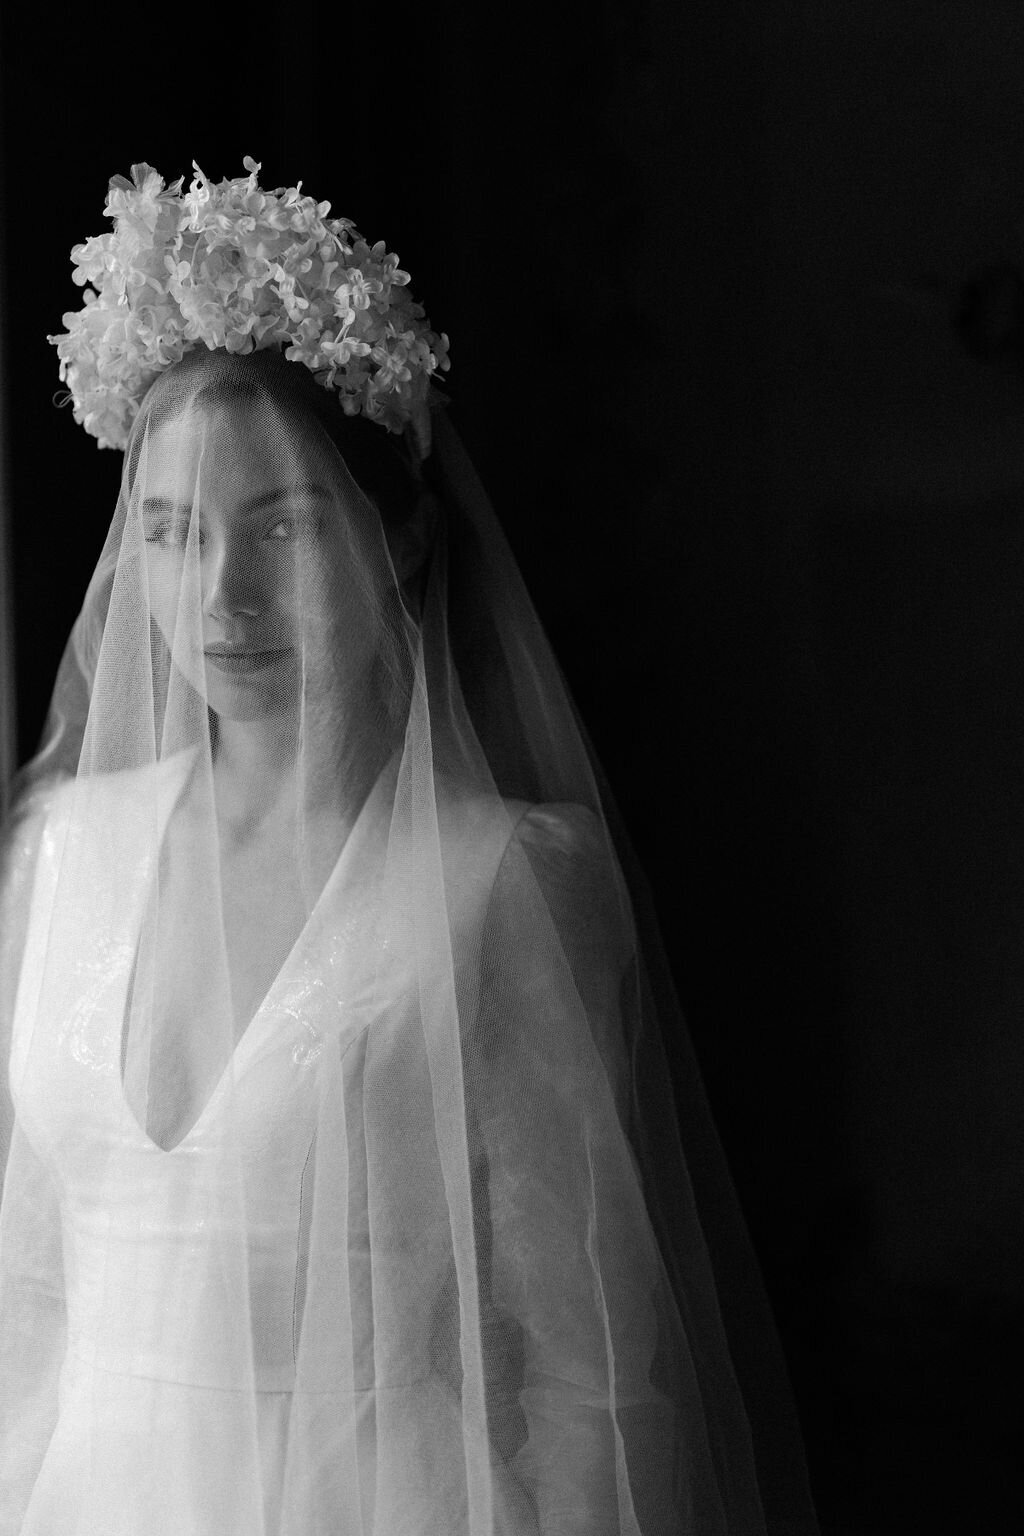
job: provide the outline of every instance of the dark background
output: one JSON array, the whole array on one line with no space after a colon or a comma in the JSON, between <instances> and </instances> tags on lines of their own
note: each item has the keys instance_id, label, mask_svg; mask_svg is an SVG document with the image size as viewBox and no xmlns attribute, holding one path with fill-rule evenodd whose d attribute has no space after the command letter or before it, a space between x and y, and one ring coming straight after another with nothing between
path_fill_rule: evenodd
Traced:
<instances>
[{"instance_id":1,"label":"dark background","mask_svg":"<svg viewBox=\"0 0 1024 1536\"><path fill-rule=\"evenodd\" d=\"M1024 389L1018 372L971 357L949 316L956 293L980 267L1024 259L1024 13L1016 0L722 0L703 15L677 4L594 0L587 7L477 4L283 11L276 19L167 11L149 37L137 13L7 7L3 23L2 221L5 381L22 757L37 738L50 682L116 495L120 463L50 404L58 373L46 336L82 298L70 280L70 245L102 229L107 177L145 159L166 175L240 176L244 153L262 161L265 187L295 182L398 252L435 325L452 336L451 413L497 505L655 889L674 972L790 1361L823 1527L832 1536L1017 1529L1021 1516L1018 1384L1024 1365L1024 1145Z\"/></svg>"}]
</instances>

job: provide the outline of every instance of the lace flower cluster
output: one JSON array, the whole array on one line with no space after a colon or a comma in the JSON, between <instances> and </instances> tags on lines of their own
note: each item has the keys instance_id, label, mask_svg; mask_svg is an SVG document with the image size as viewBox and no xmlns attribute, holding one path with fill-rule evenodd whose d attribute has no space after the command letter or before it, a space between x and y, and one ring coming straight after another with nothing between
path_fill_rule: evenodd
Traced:
<instances>
[{"instance_id":1,"label":"lace flower cluster","mask_svg":"<svg viewBox=\"0 0 1024 1536\"><path fill-rule=\"evenodd\" d=\"M180 195L183 177L165 189L163 178L145 162L132 167L132 180L112 178L104 212L115 221L114 233L93 237L73 247L74 282L86 287L83 308L62 315L67 332L47 339L56 345L75 420L104 446L123 449L144 395L156 376L199 344L241 353L277 345L288 359L305 364L324 387L335 390L347 415L363 414L399 434L412 424L423 456L429 447L428 387L432 375L449 367L447 334L436 334L408 290L409 276L380 241L370 247L348 219L328 219L330 204L301 195L301 185L264 192L256 182L260 164L245 156L246 177L212 184L197 165L188 193Z\"/></svg>"}]
</instances>

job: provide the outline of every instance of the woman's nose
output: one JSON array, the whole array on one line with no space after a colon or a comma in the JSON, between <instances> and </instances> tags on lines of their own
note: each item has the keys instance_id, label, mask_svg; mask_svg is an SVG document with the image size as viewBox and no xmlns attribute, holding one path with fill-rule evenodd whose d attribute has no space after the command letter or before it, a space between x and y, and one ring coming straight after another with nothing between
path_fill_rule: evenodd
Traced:
<instances>
[{"instance_id":1,"label":"woman's nose","mask_svg":"<svg viewBox=\"0 0 1024 1536\"><path fill-rule=\"evenodd\" d=\"M260 596L258 574L254 567L251 551L224 545L210 551L209 556L203 563L203 609L211 617L224 618L239 614L258 616L263 606Z\"/></svg>"}]
</instances>

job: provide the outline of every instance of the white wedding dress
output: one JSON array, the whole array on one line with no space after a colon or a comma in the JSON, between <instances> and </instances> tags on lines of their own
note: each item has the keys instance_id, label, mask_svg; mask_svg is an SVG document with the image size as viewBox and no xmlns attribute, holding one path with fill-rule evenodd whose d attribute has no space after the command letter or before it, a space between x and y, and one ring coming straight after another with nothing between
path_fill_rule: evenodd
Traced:
<instances>
[{"instance_id":1,"label":"white wedding dress","mask_svg":"<svg viewBox=\"0 0 1024 1536\"><path fill-rule=\"evenodd\" d=\"M393 759L371 793L312 917L191 1128L167 1151L145 1134L127 1102L121 1072L121 1032L150 863L139 851L147 797L127 773L98 788L90 845L68 850L59 796L46 819L12 1037L11 1082L16 1108L52 1202L37 1218L52 1227L54 1272L37 1278L67 1334L54 1428L17 1536L267 1536L281 1528L302 1287L303 1186L311 1164L318 1078L330 1061L343 1062L349 1159L349 1279L353 1321L350 1422L357 1441L361 1507L367 1530L434 1533L429 1510L388 1509L388 1482L375 1476L374 1401L381 1392L406 1394L407 1456L430 1466L459 1410L425 1349L386 1381L374 1356L364 1178L360 1181L360 1078L368 1029L389 1026L412 1006L401 955L391 957L391 1020L381 1018L379 989L369 1011L359 961L375 954L371 904L365 899L386 840L396 765ZM478 927L507 839L510 812L523 841L572 840L574 808L452 799L445 836L452 889L464 899L459 925L465 934ZM228 1103L244 1181L211 1208L209 1162L219 1167ZM94 900L76 910L74 927L55 927L52 914L55 871L74 859L76 889L91 888ZM39 979L55 944L60 945L66 1007L40 1018ZM292 1509L283 1529L298 1536L344 1528L323 1522L323 1511ZM247 1263L240 1273L228 1214L237 1199L244 1203ZM533 1529L499 1497L496 1501L496 1531ZM425 1227L417 1264L435 1263L431 1234ZM178 764L162 798L168 811L183 773ZM428 1342L431 1329L410 1327L407 1335ZM209 1239L223 1221L222 1243Z\"/></svg>"}]
</instances>

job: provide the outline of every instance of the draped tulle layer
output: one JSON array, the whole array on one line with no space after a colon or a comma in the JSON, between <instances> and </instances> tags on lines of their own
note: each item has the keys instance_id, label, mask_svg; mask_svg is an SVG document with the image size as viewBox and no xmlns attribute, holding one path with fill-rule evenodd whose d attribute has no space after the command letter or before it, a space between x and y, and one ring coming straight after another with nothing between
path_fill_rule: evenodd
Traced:
<instances>
[{"instance_id":1,"label":"draped tulle layer","mask_svg":"<svg viewBox=\"0 0 1024 1536\"><path fill-rule=\"evenodd\" d=\"M431 459L418 465L370 422L328 422L305 371L273 355L201 354L169 369L148 394L126 454L120 501L58 677L47 737L23 776L6 838L2 903L6 1171L0 1223L0 1536L703 1536L814 1530L791 1405L752 1256L735 1291L716 1269L715 1252L745 1252L742 1224L695 1075L677 1125L660 1040L684 1029L622 828L498 524L449 422L438 412ZM773 1424L752 1422L730 1326L740 1307L766 1385Z\"/></svg>"}]
</instances>

